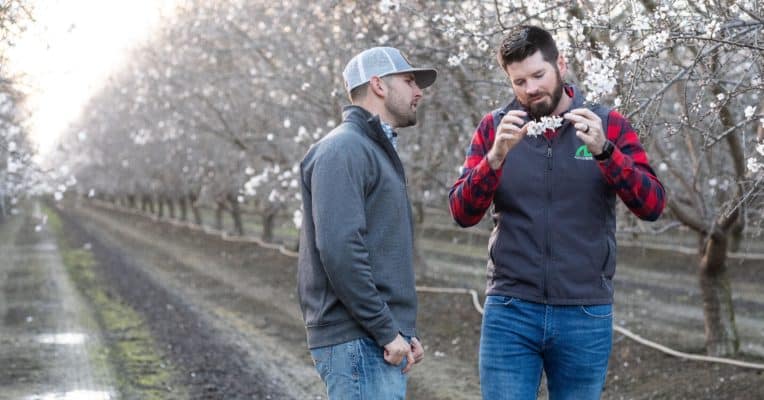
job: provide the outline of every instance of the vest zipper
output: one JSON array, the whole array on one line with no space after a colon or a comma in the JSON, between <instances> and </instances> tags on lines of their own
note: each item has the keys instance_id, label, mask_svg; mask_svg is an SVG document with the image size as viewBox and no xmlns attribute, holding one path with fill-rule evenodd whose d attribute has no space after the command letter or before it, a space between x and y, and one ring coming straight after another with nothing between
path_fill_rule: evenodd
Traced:
<instances>
[{"instance_id":1,"label":"vest zipper","mask_svg":"<svg viewBox=\"0 0 764 400\"><path fill-rule=\"evenodd\" d=\"M547 205L545 209L546 245L546 259L544 265L544 273L542 285L543 289L543 295L545 303L548 299L548 284L547 286L549 268L551 261L551 229L549 217L552 199L552 174L551 172L553 167L552 160L552 151L551 142L548 142L547 153L546 151L547 165L546 179L547 193Z\"/></svg>"}]
</instances>

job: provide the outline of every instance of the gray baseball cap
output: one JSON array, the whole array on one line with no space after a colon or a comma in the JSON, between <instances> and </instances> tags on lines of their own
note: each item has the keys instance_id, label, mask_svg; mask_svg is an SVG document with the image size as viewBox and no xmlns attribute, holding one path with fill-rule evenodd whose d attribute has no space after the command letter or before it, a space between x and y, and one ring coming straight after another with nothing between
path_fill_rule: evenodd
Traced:
<instances>
[{"instance_id":1,"label":"gray baseball cap","mask_svg":"<svg viewBox=\"0 0 764 400\"><path fill-rule=\"evenodd\" d=\"M437 70L428 68L414 68L403 55L399 50L391 47L375 47L366 50L358 54L351 59L346 66L343 72L343 77L345 82L346 90L349 91L370 81L372 76L382 77L394 74L405 73L409 72L413 73L418 86L423 89L431 85L435 82L437 75Z\"/></svg>"}]
</instances>

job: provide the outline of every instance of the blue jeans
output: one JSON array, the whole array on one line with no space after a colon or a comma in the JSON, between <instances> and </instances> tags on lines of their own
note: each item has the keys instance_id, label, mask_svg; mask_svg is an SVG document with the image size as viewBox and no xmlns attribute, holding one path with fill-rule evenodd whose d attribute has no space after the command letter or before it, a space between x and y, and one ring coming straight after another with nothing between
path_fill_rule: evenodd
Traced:
<instances>
[{"instance_id":1,"label":"blue jeans","mask_svg":"<svg viewBox=\"0 0 764 400\"><path fill-rule=\"evenodd\" d=\"M312 349L311 353L315 366L327 388L327 394L330 400L374 400L405 399L407 376L401 372L406 364L406 359L398 366L388 364L384 359L384 349L378 345L371 338L361 338L344 343Z\"/></svg>"},{"instance_id":2,"label":"blue jeans","mask_svg":"<svg viewBox=\"0 0 764 400\"><path fill-rule=\"evenodd\" d=\"M499 296L486 296L480 344L479 364L482 395L484 399L496 400L509 399L515 400L536 399L543 369L546 373L550 400L574 399L579 400L599 399L604 385L612 342L612 305L576 306L555 306L530 302L511 297Z\"/></svg>"}]
</instances>

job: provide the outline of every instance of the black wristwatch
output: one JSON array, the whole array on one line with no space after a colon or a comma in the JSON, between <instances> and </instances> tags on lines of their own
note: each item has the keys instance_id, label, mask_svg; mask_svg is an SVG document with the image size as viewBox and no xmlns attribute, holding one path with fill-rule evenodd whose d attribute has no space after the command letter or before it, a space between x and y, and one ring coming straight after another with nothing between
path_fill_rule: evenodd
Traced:
<instances>
[{"instance_id":1,"label":"black wristwatch","mask_svg":"<svg viewBox=\"0 0 764 400\"><path fill-rule=\"evenodd\" d=\"M613 152L615 148L615 145L610 140L606 140L603 146L602 151L600 154L596 155L593 156L594 159L598 161L603 161L609 159L612 155Z\"/></svg>"}]
</instances>

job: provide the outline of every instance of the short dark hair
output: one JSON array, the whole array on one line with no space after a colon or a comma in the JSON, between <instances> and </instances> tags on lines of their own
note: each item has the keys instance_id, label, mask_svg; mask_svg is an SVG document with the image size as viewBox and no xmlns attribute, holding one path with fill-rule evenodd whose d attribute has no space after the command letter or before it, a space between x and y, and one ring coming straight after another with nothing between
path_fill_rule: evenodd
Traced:
<instances>
[{"instance_id":1,"label":"short dark hair","mask_svg":"<svg viewBox=\"0 0 764 400\"><path fill-rule=\"evenodd\" d=\"M533 55L540 50L544 60L555 66L559 53L555 42L551 34L542 28L528 25L520 25L513 28L504 36L497 50L497 60L504 71L509 63L519 62Z\"/></svg>"},{"instance_id":2,"label":"short dark hair","mask_svg":"<svg viewBox=\"0 0 764 400\"><path fill-rule=\"evenodd\" d=\"M355 104L359 101L363 100L367 95L369 90L370 82L369 81L353 89L349 92L349 96L351 103ZM398 74L394 74L388 75L379 78L388 84L390 84L391 77Z\"/></svg>"},{"instance_id":3,"label":"short dark hair","mask_svg":"<svg viewBox=\"0 0 764 400\"><path fill-rule=\"evenodd\" d=\"M368 90L369 86L369 82L364 84L356 87L349 91L349 97L352 103L356 103L362 100L366 97Z\"/></svg>"}]
</instances>

